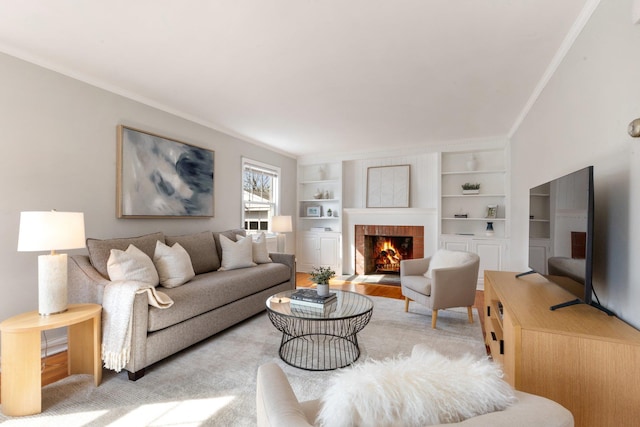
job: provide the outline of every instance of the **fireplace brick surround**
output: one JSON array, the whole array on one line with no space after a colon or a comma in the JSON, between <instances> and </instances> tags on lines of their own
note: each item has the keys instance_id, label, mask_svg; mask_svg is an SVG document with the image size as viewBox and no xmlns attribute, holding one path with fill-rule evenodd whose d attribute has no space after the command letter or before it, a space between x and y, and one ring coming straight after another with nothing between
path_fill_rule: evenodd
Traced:
<instances>
[{"instance_id":1,"label":"fireplace brick surround","mask_svg":"<svg viewBox=\"0 0 640 427\"><path fill-rule=\"evenodd\" d=\"M355 225L355 274L365 274L365 236L404 236L413 238L413 258L424 258L424 226L408 226L386 225Z\"/></svg>"}]
</instances>

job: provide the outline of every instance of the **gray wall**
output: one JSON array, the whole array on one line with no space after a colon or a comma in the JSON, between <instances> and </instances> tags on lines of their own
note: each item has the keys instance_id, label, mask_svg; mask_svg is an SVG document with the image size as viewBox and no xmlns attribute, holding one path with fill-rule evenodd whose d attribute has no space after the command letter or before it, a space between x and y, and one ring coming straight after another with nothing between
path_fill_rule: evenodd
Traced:
<instances>
[{"instance_id":1,"label":"gray wall","mask_svg":"<svg viewBox=\"0 0 640 427\"><path fill-rule=\"evenodd\" d=\"M0 320L22 312L37 309L37 257L40 253L16 252L20 211L29 210L84 211L87 237L103 238L138 235L161 230L168 234L180 234L208 230L221 230L241 226L241 156L282 167L282 214L295 214L296 160L114 94L0 53L0 142L2 149L0 160L0 179L3 197L0 207L0 269L2 273L0 304ZM215 219L117 219L115 211L116 189L116 128L117 124L124 124L206 148L215 150ZM288 247L293 247L294 238L290 234Z\"/></svg>"},{"instance_id":2,"label":"gray wall","mask_svg":"<svg viewBox=\"0 0 640 427\"><path fill-rule=\"evenodd\" d=\"M631 324L640 327L640 271L638 264L640 257L640 139L631 138L627 133L627 126L630 121L640 116L640 26L631 23L632 0L602 0L592 16L524 121L512 139L512 270L526 270L528 202L528 188L589 165L594 165L596 200L594 285L601 302Z\"/></svg>"}]
</instances>

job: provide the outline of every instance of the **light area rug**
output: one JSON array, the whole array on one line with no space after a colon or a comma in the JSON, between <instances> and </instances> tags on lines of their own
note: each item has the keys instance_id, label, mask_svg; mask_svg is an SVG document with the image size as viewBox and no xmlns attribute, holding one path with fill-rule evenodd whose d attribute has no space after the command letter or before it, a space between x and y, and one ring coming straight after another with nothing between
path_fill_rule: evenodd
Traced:
<instances>
[{"instance_id":1,"label":"light area rug","mask_svg":"<svg viewBox=\"0 0 640 427\"><path fill-rule=\"evenodd\" d=\"M290 366L281 361L278 354L281 335L271 324L264 312L203 342L189 348L148 368L145 376L136 382L129 381L126 372L116 373L105 369L102 384L94 388L92 375L75 375L42 388L42 414L17 418L0 415L1 427L66 426L256 426L255 394L257 369L262 364L273 361L279 364L286 373L299 400L307 400L319 397L328 385L328 380L338 371L318 372L304 371ZM404 313L404 301L372 296L374 307L371 322L357 335L362 354L356 364L369 358L380 360L401 355L409 355L414 344L424 343L446 355L453 356L469 353L479 356L486 356L479 319L476 311L474 324L468 324L466 308L439 311L437 330L431 328L431 311L416 303L411 304L409 313Z\"/></svg>"}]
</instances>

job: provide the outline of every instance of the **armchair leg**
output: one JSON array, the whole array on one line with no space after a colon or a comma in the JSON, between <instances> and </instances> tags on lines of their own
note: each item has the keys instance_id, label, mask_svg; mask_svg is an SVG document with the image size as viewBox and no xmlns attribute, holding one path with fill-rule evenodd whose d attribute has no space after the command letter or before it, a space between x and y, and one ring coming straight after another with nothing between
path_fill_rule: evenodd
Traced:
<instances>
[{"instance_id":1,"label":"armchair leg","mask_svg":"<svg viewBox=\"0 0 640 427\"><path fill-rule=\"evenodd\" d=\"M437 316L438 310L434 310L436 309L432 310L432 329L436 329Z\"/></svg>"},{"instance_id":2,"label":"armchair leg","mask_svg":"<svg viewBox=\"0 0 640 427\"><path fill-rule=\"evenodd\" d=\"M405 307L404 311L407 312L408 312L409 305L410 299L407 297L405 297Z\"/></svg>"},{"instance_id":3,"label":"armchair leg","mask_svg":"<svg viewBox=\"0 0 640 427\"><path fill-rule=\"evenodd\" d=\"M474 322L473 315L472 306L467 306L468 314L469 323L473 323Z\"/></svg>"}]
</instances>

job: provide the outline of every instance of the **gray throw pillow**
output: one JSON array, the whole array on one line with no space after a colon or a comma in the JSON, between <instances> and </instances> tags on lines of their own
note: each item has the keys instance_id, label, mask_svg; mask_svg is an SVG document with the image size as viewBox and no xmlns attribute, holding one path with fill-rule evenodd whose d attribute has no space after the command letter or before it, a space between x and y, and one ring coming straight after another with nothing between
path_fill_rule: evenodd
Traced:
<instances>
[{"instance_id":1,"label":"gray throw pillow","mask_svg":"<svg viewBox=\"0 0 640 427\"><path fill-rule=\"evenodd\" d=\"M203 232L178 236L166 236L165 242L168 246L172 246L177 242L186 250L190 257L195 274L200 274L217 270L220 266L220 258L218 254L212 232L208 231Z\"/></svg>"}]
</instances>

